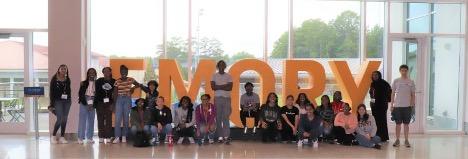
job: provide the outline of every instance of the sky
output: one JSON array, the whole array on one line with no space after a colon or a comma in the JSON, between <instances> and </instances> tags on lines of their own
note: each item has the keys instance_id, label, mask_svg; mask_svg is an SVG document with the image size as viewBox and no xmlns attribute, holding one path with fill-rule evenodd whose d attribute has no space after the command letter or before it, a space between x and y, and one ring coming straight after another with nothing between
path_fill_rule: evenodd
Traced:
<instances>
[{"instance_id":1,"label":"sky","mask_svg":"<svg viewBox=\"0 0 468 159\"><path fill-rule=\"evenodd\" d=\"M91 36L91 50L100 54L132 57L139 56L155 56L159 46L162 42L162 0L91 0L90 6ZM200 37L216 38L221 41L225 54L233 55L238 52L244 51L261 58L263 54L264 22L264 0L192 0L192 35L194 42ZM47 28L47 0L0 0L0 6L11 6L0 9L0 28ZM303 21L309 19L320 19L327 22L333 19L340 13L346 10L350 10L359 13L360 2L354 1L328 1L294 0L293 27L299 27ZM167 0L167 38L175 37L188 38L188 19L189 13L187 0ZM270 0L268 15L268 52L271 53L274 43L288 28L288 0ZM384 24L383 2L368 2L367 7L367 26L382 25ZM47 33L39 33L34 37L37 44L47 45Z\"/></svg>"}]
</instances>

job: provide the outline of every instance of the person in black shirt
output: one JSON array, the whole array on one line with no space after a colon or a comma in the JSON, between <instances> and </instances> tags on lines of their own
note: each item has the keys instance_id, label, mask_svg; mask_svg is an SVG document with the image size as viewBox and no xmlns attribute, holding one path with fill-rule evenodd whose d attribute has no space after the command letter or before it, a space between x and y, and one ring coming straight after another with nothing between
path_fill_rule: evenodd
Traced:
<instances>
[{"instance_id":1,"label":"person in black shirt","mask_svg":"<svg viewBox=\"0 0 468 159\"><path fill-rule=\"evenodd\" d=\"M112 136L112 117L113 105L115 102L114 93L113 95L114 89L114 85L116 80L112 77L112 70L110 67L106 67L101 70L104 76L96 80L96 88L95 92L94 105L96 108L98 124L98 130L99 142L102 143L107 142L111 142L110 139Z\"/></svg>"},{"instance_id":2,"label":"person in black shirt","mask_svg":"<svg viewBox=\"0 0 468 159\"><path fill-rule=\"evenodd\" d=\"M154 109L156 105L156 101L159 95L159 92L157 91L158 85L157 81L153 80L150 80L147 84L147 86L145 86L142 84L138 84L141 89L146 93L146 97L147 105L149 108Z\"/></svg>"},{"instance_id":3,"label":"person in black shirt","mask_svg":"<svg viewBox=\"0 0 468 159\"><path fill-rule=\"evenodd\" d=\"M377 136L381 137L381 140L384 142L388 141L389 139L387 123L387 118L388 102L392 101L391 100L391 97L392 89L389 83L383 79L381 73L378 71L374 71L372 74L372 81L369 92L371 98L370 107L371 105L372 115L374 116L377 127Z\"/></svg>"},{"instance_id":4,"label":"person in black shirt","mask_svg":"<svg viewBox=\"0 0 468 159\"><path fill-rule=\"evenodd\" d=\"M164 97L160 96L156 99L156 105L155 110L153 116L155 121L154 121L157 128L157 133L155 137L155 144L159 143L160 140L165 138L165 141L169 141L168 140L167 136L172 135L172 116L170 108L165 105L164 104Z\"/></svg>"},{"instance_id":5,"label":"person in black shirt","mask_svg":"<svg viewBox=\"0 0 468 159\"><path fill-rule=\"evenodd\" d=\"M332 144L334 144L334 137L332 131L332 130L334 126L334 119L335 115L331 105L329 96L327 95L323 95L321 98L321 104L316 110L316 115L320 116L323 120L323 138L320 138L324 140L322 141L328 142Z\"/></svg>"},{"instance_id":6,"label":"person in black shirt","mask_svg":"<svg viewBox=\"0 0 468 159\"><path fill-rule=\"evenodd\" d=\"M294 106L294 98L292 95L288 95L286 99L286 105L281 108L282 120L282 125L284 125L284 126L281 132L282 141L287 143L291 143L291 141L295 141L296 139L297 127L299 119L299 110L298 108Z\"/></svg>"},{"instance_id":7,"label":"person in black shirt","mask_svg":"<svg viewBox=\"0 0 468 159\"><path fill-rule=\"evenodd\" d=\"M68 67L62 63L59 67L57 71L51 80L50 85L50 103L49 110L56 115L57 119L54 126L53 135L50 143L57 143L57 139L56 135L59 128L61 129L61 136L59 140L60 143L65 144L69 142L64 138L67 122L68 116L71 105L71 100L70 79L68 73Z\"/></svg>"},{"instance_id":8,"label":"person in black shirt","mask_svg":"<svg viewBox=\"0 0 468 159\"><path fill-rule=\"evenodd\" d=\"M278 105L278 98L276 94L274 93L270 93L267 99L268 99L266 103L262 105L260 112L260 120L258 126L259 124L262 129L263 127L262 140L263 142L267 142L271 141L276 142L276 137L278 133L278 131L282 129L282 125L280 119L281 113L280 108Z\"/></svg>"},{"instance_id":9,"label":"person in black shirt","mask_svg":"<svg viewBox=\"0 0 468 159\"><path fill-rule=\"evenodd\" d=\"M298 142L298 147L301 147L303 143L305 143L311 145L313 144L314 148L318 148L318 137L322 134L323 128L323 124L322 120L320 116L316 115L315 110L313 106L306 106L306 108L307 114L301 115L300 118L298 130L299 141Z\"/></svg>"}]
</instances>

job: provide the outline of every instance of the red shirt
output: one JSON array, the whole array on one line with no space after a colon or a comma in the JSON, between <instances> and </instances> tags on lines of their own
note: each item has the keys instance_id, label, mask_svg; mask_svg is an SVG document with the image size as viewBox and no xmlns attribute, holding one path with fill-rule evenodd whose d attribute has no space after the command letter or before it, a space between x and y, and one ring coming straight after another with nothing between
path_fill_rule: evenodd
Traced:
<instances>
[{"instance_id":1,"label":"red shirt","mask_svg":"<svg viewBox=\"0 0 468 159\"><path fill-rule=\"evenodd\" d=\"M333 110L335 115L339 113L339 112L343 112L344 106L345 103L341 101L337 102L334 101L331 103L332 107Z\"/></svg>"}]
</instances>

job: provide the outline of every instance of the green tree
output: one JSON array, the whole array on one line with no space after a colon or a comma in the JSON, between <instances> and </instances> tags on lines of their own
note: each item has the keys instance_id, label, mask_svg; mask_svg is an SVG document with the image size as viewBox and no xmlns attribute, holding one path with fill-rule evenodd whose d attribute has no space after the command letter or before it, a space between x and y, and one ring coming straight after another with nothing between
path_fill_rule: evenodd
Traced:
<instances>
[{"instance_id":1,"label":"green tree","mask_svg":"<svg viewBox=\"0 0 468 159\"><path fill-rule=\"evenodd\" d=\"M303 22L300 27L294 29L294 56L297 58L339 58L358 57L359 47L360 18L357 13L350 11L344 11L333 20L327 23L317 19L310 19ZM288 50L288 33L286 32L275 42L271 57L276 58L286 58Z\"/></svg>"},{"instance_id":2,"label":"green tree","mask_svg":"<svg viewBox=\"0 0 468 159\"><path fill-rule=\"evenodd\" d=\"M360 17L355 12L351 11L345 11L338 15L336 19L331 21L330 25L336 30L337 36L335 40L335 48L334 55L331 55L331 57L341 58L348 57L358 57L359 51L359 41L360 21Z\"/></svg>"},{"instance_id":3,"label":"green tree","mask_svg":"<svg viewBox=\"0 0 468 159\"><path fill-rule=\"evenodd\" d=\"M147 82L151 80L155 80L156 78L155 72L153 67L154 63L154 59L150 57L146 58L145 59L146 63L146 67L144 79L144 82Z\"/></svg>"},{"instance_id":4,"label":"green tree","mask_svg":"<svg viewBox=\"0 0 468 159\"><path fill-rule=\"evenodd\" d=\"M250 57L250 59L255 58L255 56L247 52L243 51L239 52L235 54L231 57L230 58L228 62L231 64L239 60L245 59L249 59Z\"/></svg>"},{"instance_id":5,"label":"green tree","mask_svg":"<svg viewBox=\"0 0 468 159\"><path fill-rule=\"evenodd\" d=\"M377 25L368 30L367 33L367 57L372 58L381 58L383 55L383 42L384 28Z\"/></svg>"}]
</instances>

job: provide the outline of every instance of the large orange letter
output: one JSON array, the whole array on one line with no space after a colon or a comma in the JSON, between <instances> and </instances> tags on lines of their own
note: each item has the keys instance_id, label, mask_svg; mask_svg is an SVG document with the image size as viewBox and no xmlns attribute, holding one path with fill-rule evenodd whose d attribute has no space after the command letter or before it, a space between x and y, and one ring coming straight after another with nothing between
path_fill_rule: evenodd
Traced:
<instances>
[{"instance_id":1,"label":"large orange letter","mask_svg":"<svg viewBox=\"0 0 468 159\"><path fill-rule=\"evenodd\" d=\"M309 99L316 105L315 99L320 96L323 92L325 88L325 83L326 79L325 74L325 70L321 64L313 60L284 60L284 72L282 80L283 86L283 99L284 101L287 95L292 95L296 98L299 93L306 93ZM309 80L309 86L311 87L305 88L298 88L298 71L306 71L310 75Z\"/></svg>"},{"instance_id":2,"label":"large orange letter","mask_svg":"<svg viewBox=\"0 0 468 159\"><path fill-rule=\"evenodd\" d=\"M371 78L372 72L378 70L381 62L379 61L368 61L364 62L359 73L355 79L354 79L346 61L329 61L329 65L342 92L343 100L349 103L353 110L357 110L355 108L360 104L362 104L371 83Z\"/></svg>"},{"instance_id":3,"label":"large orange letter","mask_svg":"<svg viewBox=\"0 0 468 159\"><path fill-rule=\"evenodd\" d=\"M159 59L159 88L161 96L165 97L165 104L169 106L171 103L171 96L172 92L171 81L175 88L176 93L179 98L183 96L188 96L194 101L197 97L199 90L202 85L202 81L204 81L204 91L212 96L214 95L210 83L211 77L215 71L216 67L215 61L211 60L200 60L196 71L192 80L188 85L188 92L185 85L186 81L183 81L178 65L174 59Z\"/></svg>"},{"instance_id":4,"label":"large orange letter","mask_svg":"<svg viewBox=\"0 0 468 159\"><path fill-rule=\"evenodd\" d=\"M241 60L232 65L232 67L228 70L233 79L233 86L231 94L231 103L232 113L230 119L236 126L241 127L242 125L240 119L240 113L239 109L240 105L239 93L240 89L239 87L240 81L240 75L245 71L249 70L253 70L257 72L260 76L260 80L262 91L259 95L260 97L260 102L263 103L267 98L268 93L275 92L275 79L274 74L272 70L267 63L256 59L244 59L246 60ZM254 125L250 125L250 127Z\"/></svg>"}]
</instances>

